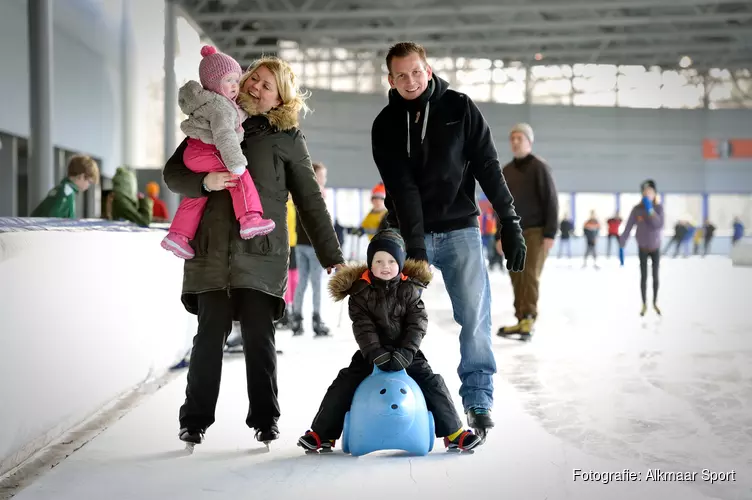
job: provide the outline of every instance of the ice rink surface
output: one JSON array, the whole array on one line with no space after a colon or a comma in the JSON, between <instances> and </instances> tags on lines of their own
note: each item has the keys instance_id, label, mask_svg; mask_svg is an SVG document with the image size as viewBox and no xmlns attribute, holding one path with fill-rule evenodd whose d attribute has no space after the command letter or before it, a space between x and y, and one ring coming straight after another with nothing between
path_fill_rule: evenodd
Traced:
<instances>
[{"instance_id":1,"label":"ice rink surface","mask_svg":"<svg viewBox=\"0 0 752 500\"><path fill-rule=\"evenodd\" d=\"M732 268L728 258L661 259L660 319L651 311L641 319L638 262L630 258L622 269L615 260L601 262L602 269L581 268L582 261L549 259L543 272L539 319L534 339L529 344L495 337L495 329L513 319L511 286L507 274L492 272L494 345L499 371L496 377L495 427L486 443L473 454L446 454L440 440L428 457L409 457L399 452L381 452L355 459L338 451L328 456L306 455L294 443L306 431L328 385L356 348L345 313L339 326L341 306L325 302L324 318L334 331L331 339L312 339L310 323L303 338L292 338L289 331L278 331L280 400L283 414L279 423L282 435L269 452L244 425L247 402L242 355L227 355L216 421L192 456L177 438L177 417L185 389L185 370L96 437L16 495L16 500L140 499L358 499L473 498L534 500L669 499L749 500L752 493L752 268ZM460 411L456 370L459 358L458 331L439 273L424 295L431 326L422 347L435 371L444 375ZM627 470L639 475L640 481L586 481L574 471L612 473ZM703 470L731 475L715 483L704 480ZM696 473L694 481L677 481L665 472Z\"/></svg>"}]
</instances>

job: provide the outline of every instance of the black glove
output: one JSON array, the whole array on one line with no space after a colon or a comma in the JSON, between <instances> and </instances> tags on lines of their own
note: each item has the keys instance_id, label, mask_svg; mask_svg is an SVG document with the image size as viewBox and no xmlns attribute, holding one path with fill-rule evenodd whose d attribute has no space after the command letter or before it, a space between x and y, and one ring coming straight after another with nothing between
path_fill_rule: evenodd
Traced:
<instances>
[{"instance_id":1,"label":"black glove","mask_svg":"<svg viewBox=\"0 0 752 500\"><path fill-rule=\"evenodd\" d=\"M428 262L428 259L426 251L424 248L408 248L406 255L406 259L412 259L416 261L423 261Z\"/></svg>"},{"instance_id":2,"label":"black glove","mask_svg":"<svg viewBox=\"0 0 752 500\"><path fill-rule=\"evenodd\" d=\"M399 348L394 350L389 356L388 361L381 365L377 365L382 371L393 372L400 371L409 367L413 359L413 355L410 351L403 348Z\"/></svg>"},{"instance_id":3,"label":"black glove","mask_svg":"<svg viewBox=\"0 0 752 500\"><path fill-rule=\"evenodd\" d=\"M391 358L391 352L383 347L378 347L380 348L375 349L369 353L365 356L366 360L369 364L373 364L377 366L381 369L384 369L383 366L389 363Z\"/></svg>"},{"instance_id":4,"label":"black glove","mask_svg":"<svg viewBox=\"0 0 752 500\"><path fill-rule=\"evenodd\" d=\"M503 252L507 261L506 266L509 271L514 272L523 272L527 249L520 225L512 223L503 225L500 230L500 238Z\"/></svg>"},{"instance_id":5,"label":"black glove","mask_svg":"<svg viewBox=\"0 0 752 500\"><path fill-rule=\"evenodd\" d=\"M414 354L411 350L404 348L397 348L392 354L392 359L397 361L401 365L401 369L407 369L412 363L414 358Z\"/></svg>"}]
</instances>

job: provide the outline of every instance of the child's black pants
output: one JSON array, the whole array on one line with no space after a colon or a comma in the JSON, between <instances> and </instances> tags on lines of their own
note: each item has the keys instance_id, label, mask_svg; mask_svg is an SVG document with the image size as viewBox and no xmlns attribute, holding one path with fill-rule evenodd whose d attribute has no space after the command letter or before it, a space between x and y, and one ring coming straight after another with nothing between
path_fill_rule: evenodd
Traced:
<instances>
[{"instance_id":1,"label":"child's black pants","mask_svg":"<svg viewBox=\"0 0 752 500\"><path fill-rule=\"evenodd\" d=\"M310 428L323 440L338 439L342 433L345 415L349 411L354 394L361 382L373 372L373 365L368 363L358 350L353 356L349 366L341 370L328 389ZM413 362L406 370L408 375L413 378L422 391L426 401L428 410L432 412L434 418L437 437L444 437L453 434L462 427L462 422L456 410L450 394L441 375L434 373L420 349L414 358Z\"/></svg>"}]
</instances>

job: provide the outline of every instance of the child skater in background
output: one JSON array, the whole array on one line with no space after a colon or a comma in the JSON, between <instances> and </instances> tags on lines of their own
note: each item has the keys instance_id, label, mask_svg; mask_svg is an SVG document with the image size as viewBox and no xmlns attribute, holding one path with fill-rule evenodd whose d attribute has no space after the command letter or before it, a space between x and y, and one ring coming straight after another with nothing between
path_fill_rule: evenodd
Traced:
<instances>
[{"instance_id":1,"label":"child skater in background","mask_svg":"<svg viewBox=\"0 0 752 500\"><path fill-rule=\"evenodd\" d=\"M204 46L201 51L203 58L199 66L200 83L191 80L179 90L179 107L189 117L181 123L181 130L189 137L183 158L187 168L194 172L205 173L228 170L239 177L236 187L229 188L235 214L240 224L240 236L246 239L267 234L275 228L274 221L264 219L259 195L247 169L247 160L240 146L244 133L242 124L248 116L236 103L242 71L238 63L228 55L217 52L214 47ZM204 196L200 198L184 198L181 202L166 237L162 240L162 247L185 259L191 259L196 255L188 242L193 239L208 198Z\"/></svg>"},{"instance_id":2,"label":"child skater in background","mask_svg":"<svg viewBox=\"0 0 752 500\"><path fill-rule=\"evenodd\" d=\"M661 314L657 304L659 284L659 274L660 252L664 219L663 207L656 202L656 186L654 180L647 180L642 183L641 187L643 198L641 202L632 209L623 232L620 237L620 256L623 266L623 249L629 239L632 227L636 225L636 239L638 247L641 277L641 287L642 307L640 315L644 316L647 310L646 290L647 282L647 262L649 257L652 264L653 306L656 313Z\"/></svg>"},{"instance_id":3,"label":"child skater in background","mask_svg":"<svg viewBox=\"0 0 752 500\"><path fill-rule=\"evenodd\" d=\"M342 370L328 389L309 431L299 438L298 445L307 450L330 451L343 431L345 414L349 411L354 394L361 382L372 373L374 364L384 371L397 371L405 369L422 390L429 410L433 413L437 437L444 437L445 447L455 450L469 450L481 444L481 438L469 430L463 430L462 423L442 377L434 373L419 348L426 333L427 317L421 294L431 277L427 263L410 260L405 261L405 243L397 232L387 229L374 235L367 249L367 265L349 266L336 273L329 283L330 293L337 302L349 295L349 314L353 322L353 330L359 349L353 356L350 365Z\"/></svg>"}]
</instances>

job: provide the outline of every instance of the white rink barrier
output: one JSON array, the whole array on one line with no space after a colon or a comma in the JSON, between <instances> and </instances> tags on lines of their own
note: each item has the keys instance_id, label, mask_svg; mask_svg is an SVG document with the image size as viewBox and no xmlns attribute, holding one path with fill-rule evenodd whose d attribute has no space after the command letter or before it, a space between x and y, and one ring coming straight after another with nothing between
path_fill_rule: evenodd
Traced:
<instances>
[{"instance_id":1,"label":"white rink barrier","mask_svg":"<svg viewBox=\"0 0 752 500\"><path fill-rule=\"evenodd\" d=\"M135 390L145 383L164 374L187 353L195 330L195 317L188 314L180 302L183 262L159 246L165 231L146 230L120 225L117 231L91 228L48 230L41 226L30 230L4 227L0 217L0 395L0 476L12 469L70 429L93 415L111 402Z\"/></svg>"},{"instance_id":2,"label":"white rink barrier","mask_svg":"<svg viewBox=\"0 0 752 500\"><path fill-rule=\"evenodd\" d=\"M739 266L752 267L752 238L744 238L733 245L730 254L733 266Z\"/></svg>"}]
</instances>

